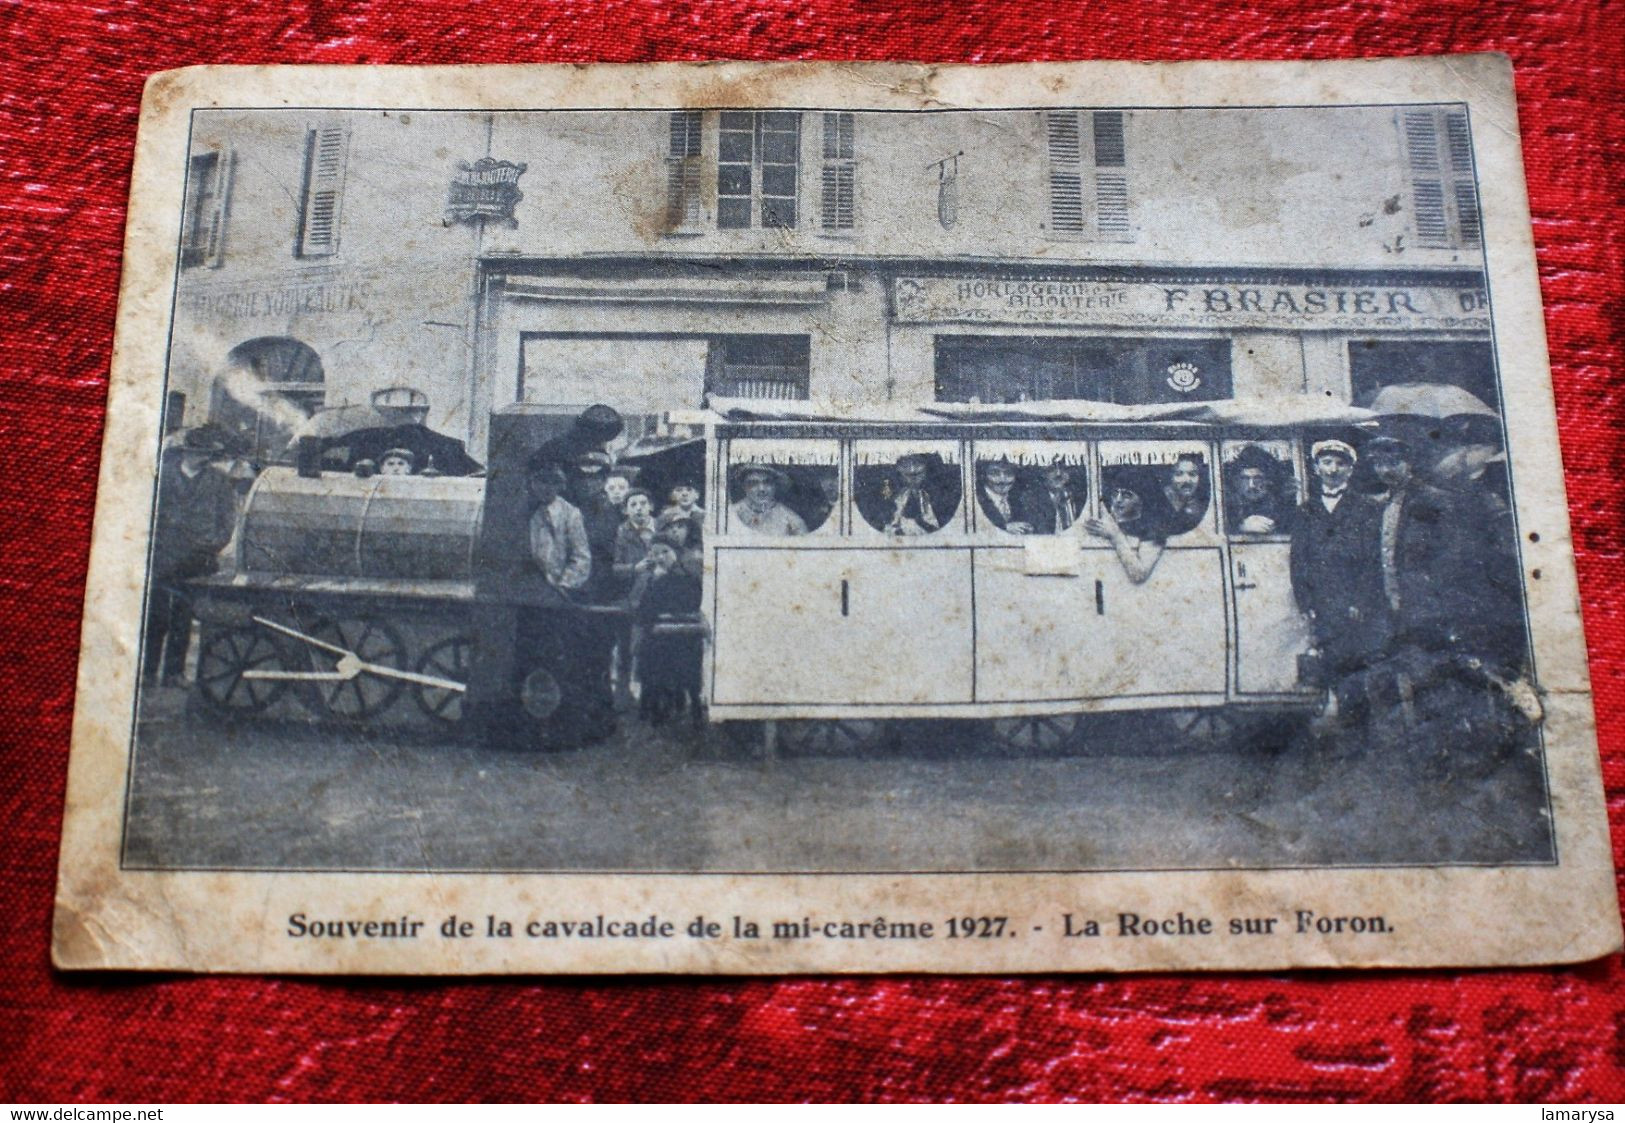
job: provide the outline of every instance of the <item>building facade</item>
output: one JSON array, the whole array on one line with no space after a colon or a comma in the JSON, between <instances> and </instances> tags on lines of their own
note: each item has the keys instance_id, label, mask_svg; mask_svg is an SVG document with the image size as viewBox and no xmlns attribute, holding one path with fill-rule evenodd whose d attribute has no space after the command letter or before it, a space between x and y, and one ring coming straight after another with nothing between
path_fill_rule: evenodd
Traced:
<instances>
[{"instance_id":1,"label":"building facade","mask_svg":"<svg viewBox=\"0 0 1625 1123\"><path fill-rule=\"evenodd\" d=\"M567 410L603 399L632 417L700 406L712 398L811 399L852 407L893 402L1079 399L1140 403L1312 394L1360 403L1389 381L1453 381L1496 403L1478 204L1465 111L1456 105L1261 109L1100 109L914 113L775 110L548 112L208 111L194 117L169 378L172 424L217 421L250 435L262 460L284 455L289 433L315 409L367 402L377 390L409 385L429 397L429 424L483 451L491 412L522 400Z\"/></svg>"}]
</instances>

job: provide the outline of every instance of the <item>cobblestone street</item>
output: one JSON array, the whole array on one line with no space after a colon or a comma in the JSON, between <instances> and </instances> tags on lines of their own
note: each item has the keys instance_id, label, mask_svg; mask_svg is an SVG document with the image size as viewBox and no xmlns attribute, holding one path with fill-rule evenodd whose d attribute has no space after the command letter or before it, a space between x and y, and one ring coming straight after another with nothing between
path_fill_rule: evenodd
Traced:
<instances>
[{"instance_id":1,"label":"cobblestone street","mask_svg":"<svg viewBox=\"0 0 1625 1123\"><path fill-rule=\"evenodd\" d=\"M1155 714L1094 720L1068 754L1016 754L993 745L979 725L905 727L900 738L852 755L764 754L759 739L730 736L719 728L649 727L628 716L609 743L572 752L527 755L410 734L389 740L292 723L229 727L198 720L178 690L165 690L148 698L126 825L125 863L136 867L439 870L1060 870L1537 861L1551 856L1538 760L1525 754L1477 781L1424 781L1393 761L1335 754L1291 724L1239 748L1150 741Z\"/></svg>"}]
</instances>

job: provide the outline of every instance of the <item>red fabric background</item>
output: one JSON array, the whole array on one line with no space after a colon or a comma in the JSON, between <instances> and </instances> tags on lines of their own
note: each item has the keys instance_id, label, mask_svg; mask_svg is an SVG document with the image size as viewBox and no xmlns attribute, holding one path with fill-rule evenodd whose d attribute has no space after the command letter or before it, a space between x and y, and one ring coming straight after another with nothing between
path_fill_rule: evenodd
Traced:
<instances>
[{"instance_id":1,"label":"red fabric background","mask_svg":"<svg viewBox=\"0 0 1625 1123\"><path fill-rule=\"evenodd\" d=\"M888 2L804 0L571 0L543 7L509 0L446 9L341 0L204 6L34 0L0 6L0 285L5 329L0 341L0 535L7 562L0 576L0 711L5 735L0 788L0 1099L71 1101L430 1099L1544 1099L1625 1099L1625 973L1619 961L1549 971L1202 977L388 982L54 975L47 952L87 548L96 480L129 172L142 79L152 71L194 63L636 61L718 58L907 59L986 62L1082 58L1315 57L1499 50L1513 55L1615 840L1625 833L1625 492L1616 481L1625 421L1625 165L1620 75L1625 72L1625 17L1618 2L1535 0L1198 5Z\"/></svg>"}]
</instances>

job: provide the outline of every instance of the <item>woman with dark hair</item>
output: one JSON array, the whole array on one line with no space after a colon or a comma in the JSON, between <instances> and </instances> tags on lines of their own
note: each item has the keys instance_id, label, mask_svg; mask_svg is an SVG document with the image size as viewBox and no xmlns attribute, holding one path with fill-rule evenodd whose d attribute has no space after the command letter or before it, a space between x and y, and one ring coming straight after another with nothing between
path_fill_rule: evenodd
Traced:
<instances>
[{"instance_id":1,"label":"woman with dark hair","mask_svg":"<svg viewBox=\"0 0 1625 1123\"><path fill-rule=\"evenodd\" d=\"M1129 580L1135 584L1141 584L1149 578L1164 550L1167 535L1160 528L1151 523L1145 515L1143 501L1138 493L1128 488L1118 487L1107 494L1107 511L1098 519L1092 518L1085 520L1084 527L1090 534L1107 539L1111 544Z\"/></svg>"},{"instance_id":2,"label":"woman with dark hair","mask_svg":"<svg viewBox=\"0 0 1625 1123\"><path fill-rule=\"evenodd\" d=\"M1163 523L1168 537L1188 532L1196 528L1206 516L1209 500L1204 457L1197 453L1187 452L1180 454L1170 469L1160 492L1161 509L1158 514Z\"/></svg>"}]
</instances>

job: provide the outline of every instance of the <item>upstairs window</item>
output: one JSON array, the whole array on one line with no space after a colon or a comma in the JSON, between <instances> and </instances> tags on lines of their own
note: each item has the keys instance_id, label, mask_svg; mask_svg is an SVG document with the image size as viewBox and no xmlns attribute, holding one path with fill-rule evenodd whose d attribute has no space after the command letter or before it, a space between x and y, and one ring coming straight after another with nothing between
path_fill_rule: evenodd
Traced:
<instances>
[{"instance_id":1,"label":"upstairs window","mask_svg":"<svg viewBox=\"0 0 1625 1123\"><path fill-rule=\"evenodd\" d=\"M855 161L854 114L847 112L822 113L823 133L820 223L824 231L834 233L848 232L854 229L856 168Z\"/></svg>"},{"instance_id":2,"label":"upstairs window","mask_svg":"<svg viewBox=\"0 0 1625 1123\"><path fill-rule=\"evenodd\" d=\"M233 152L216 150L195 155L190 159L184 207L180 262L182 268L221 266L223 261L224 231L234 160Z\"/></svg>"},{"instance_id":3,"label":"upstairs window","mask_svg":"<svg viewBox=\"0 0 1625 1123\"><path fill-rule=\"evenodd\" d=\"M798 224L798 188L801 114L790 111L722 111L719 115L717 179L717 224L720 229L742 229L756 226L769 229L794 229Z\"/></svg>"},{"instance_id":4,"label":"upstairs window","mask_svg":"<svg viewBox=\"0 0 1625 1123\"><path fill-rule=\"evenodd\" d=\"M1121 111L1050 110L1044 113L1048 169L1048 232L1057 237L1126 241L1133 238L1129 222L1126 147L1126 114Z\"/></svg>"},{"instance_id":5,"label":"upstairs window","mask_svg":"<svg viewBox=\"0 0 1625 1123\"><path fill-rule=\"evenodd\" d=\"M339 224L349 137L348 127L344 125L321 125L307 129L300 217L294 254L299 257L329 256L338 252Z\"/></svg>"},{"instance_id":6,"label":"upstairs window","mask_svg":"<svg viewBox=\"0 0 1625 1123\"><path fill-rule=\"evenodd\" d=\"M1427 109L1405 110L1401 115L1402 145L1411 182L1416 237L1423 248L1478 249L1482 243L1481 218L1476 188L1468 118L1465 109Z\"/></svg>"}]
</instances>

